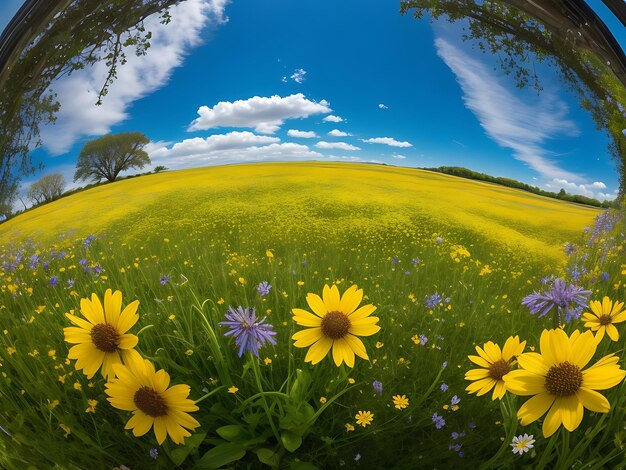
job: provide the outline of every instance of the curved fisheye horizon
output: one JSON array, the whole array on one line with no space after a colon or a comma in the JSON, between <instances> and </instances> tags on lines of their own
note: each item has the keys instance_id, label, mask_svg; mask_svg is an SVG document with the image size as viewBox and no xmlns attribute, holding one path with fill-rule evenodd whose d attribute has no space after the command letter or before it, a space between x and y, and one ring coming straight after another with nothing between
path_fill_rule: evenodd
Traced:
<instances>
[{"instance_id":1,"label":"curved fisheye horizon","mask_svg":"<svg viewBox=\"0 0 626 470\"><path fill-rule=\"evenodd\" d=\"M204 469L447 468L591 469L626 468L623 419L626 406L626 356L622 347L626 306L626 3L618 0L425 0L316 2L211 0L6 0L0 11L0 468Z\"/></svg>"},{"instance_id":2,"label":"curved fisheye horizon","mask_svg":"<svg viewBox=\"0 0 626 470\"><path fill-rule=\"evenodd\" d=\"M536 60L533 81L523 89L489 55L476 49L480 38L461 39L467 20L449 22L442 18L416 23L409 6L402 17L391 4L376 7L383 14L396 16L392 22L382 24L382 37L370 36L371 44L357 45L373 13L351 13L352 27L340 37L341 48L332 47L333 37L312 51L311 31L297 21L281 30L286 18L303 18L303 7L274 5L265 14L278 25L271 30L292 37L289 47L267 33L260 52L237 40L245 30L259 37L257 16L250 7L239 13L235 3L188 0L184 2L162 2L173 5L171 24L148 19L152 47L136 57L133 43L117 51L129 61L115 70L116 81L103 63L97 63L52 80L47 91L56 94L60 107L53 122L41 126L41 147L30 152L33 163L45 165L22 180L19 192L25 197L28 186L49 172L63 174L69 190L85 184L73 181L77 157L86 141L110 133L141 131L151 140L146 149L154 164L172 169L252 161L328 160L361 161L420 168L461 167L490 175L514 179L548 192L564 191L602 201L613 201L619 193L620 157L611 156L606 132L580 106L580 98L562 86L562 78ZM598 30L607 30L598 16L601 27L587 27L585 42L593 43L603 54L602 59L618 57L606 44L619 43L620 34L598 46ZM412 42L432 43L431 51L421 50L419 62L397 53L403 44ZM372 62L358 56L358 49L394 51L374 71ZM350 10L347 6L333 18L320 19L326 29L337 29L336 22ZM613 70L626 77L626 67L616 59ZM399 83L392 87L384 85L387 72ZM438 83L446 90L455 90L454 95L436 93ZM425 122L414 115L416 109L431 118ZM205 78L202 71L210 68L219 72ZM302 28L301 36L293 34L294 28ZM103 89L108 93L98 106ZM308 57L295 52L308 49ZM497 113L508 109L506 117ZM160 120L149 119L159 113Z\"/></svg>"}]
</instances>

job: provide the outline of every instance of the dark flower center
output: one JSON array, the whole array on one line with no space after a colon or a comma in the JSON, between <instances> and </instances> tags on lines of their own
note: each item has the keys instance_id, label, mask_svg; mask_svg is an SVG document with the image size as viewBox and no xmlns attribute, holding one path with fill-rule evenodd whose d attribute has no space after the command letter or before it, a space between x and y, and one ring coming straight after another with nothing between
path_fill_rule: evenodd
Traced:
<instances>
[{"instance_id":1,"label":"dark flower center","mask_svg":"<svg viewBox=\"0 0 626 470\"><path fill-rule=\"evenodd\" d=\"M346 336L351 325L351 323L348 317L345 313L337 311L333 311L327 313L322 319L321 326L322 332L325 336L335 340L340 339Z\"/></svg>"},{"instance_id":2,"label":"dark flower center","mask_svg":"<svg viewBox=\"0 0 626 470\"><path fill-rule=\"evenodd\" d=\"M144 386L135 392L133 399L135 404L139 410L152 417L158 417L166 415L168 410L167 404L161 395L153 389L146 386Z\"/></svg>"},{"instance_id":3,"label":"dark flower center","mask_svg":"<svg viewBox=\"0 0 626 470\"><path fill-rule=\"evenodd\" d=\"M502 380L502 377L512 370L508 362L502 359L490 365L488 370L489 370L490 377L496 380Z\"/></svg>"},{"instance_id":4,"label":"dark flower center","mask_svg":"<svg viewBox=\"0 0 626 470\"><path fill-rule=\"evenodd\" d=\"M599 321L600 325L606 325L611 324L612 320L610 315L606 315L606 314L599 317Z\"/></svg>"},{"instance_id":5,"label":"dark flower center","mask_svg":"<svg viewBox=\"0 0 626 470\"><path fill-rule=\"evenodd\" d=\"M576 393L582 384L583 376L578 366L572 364L566 361L550 368L545 378L545 386L548 392L559 397L563 397L570 396Z\"/></svg>"},{"instance_id":6,"label":"dark flower center","mask_svg":"<svg viewBox=\"0 0 626 470\"><path fill-rule=\"evenodd\" d=\"M92 328L90 333L92 342L99 350L109 353L114 352L118 349L119 343L121 338L117 330L112 326L108 324L97 324Z\"/></svg>"}]
</instances>

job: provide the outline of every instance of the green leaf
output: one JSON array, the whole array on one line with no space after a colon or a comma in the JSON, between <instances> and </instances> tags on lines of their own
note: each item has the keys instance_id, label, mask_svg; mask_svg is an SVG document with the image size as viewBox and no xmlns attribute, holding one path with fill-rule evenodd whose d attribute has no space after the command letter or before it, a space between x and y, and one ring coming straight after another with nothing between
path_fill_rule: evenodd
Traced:
<instances>
[{"instance_id":1,"label":"green leaf","mask_svg":"<svg viewBox=\"0 0 626 470\"><path fill-rule=\"evenodd\" d=\"M302 442L302 437L299 435L291 431L285 431L281 433L281 439L282 443L286 450L290 452L294 452L296 450L301 446Z\"/></svg>"},{"instance_id":2,"label":"green leaf","mask_svg":"<svg viewBox=\"0 0 626 470\"><path fill-rule=\"evenodd\" d=\"M245 456L246 451L243 445L229 442L229 443L220 444L207 452L204 455L193 468L196 470L214 470L239 460Z\"/></svg>"},{"instance_id":3,"label":"green leaf","mask_svg":"<svg viewBox=\"0 0 626 470\"><path fill-rule=\"evenodd\" d=\"M290 470L319 470L319 468L310 462L304 462L298 461L300 462L295 462L290 465Z\"/></svg>"},{"instance_id":4,"label":"green leaf","mask_svg":"<svg viewBox=\"0 0 626 470\"><path fill-rule=\"evenodd\" d=\"M216 429L216 433L225 440L230 441L235 441L238 437L243 437L244 433L243 426L239 425L227 425Z\"/></svg>"},{"instance_id":5,"label":"green leaf","mask_svg":"<svg viewBox=\"0 0 626 470\"><path fill-rule=\"evenodd\" d=\"M280 456L276 453L270 449L262 448L257 451L257 456L260 462L272 467L278 467L280 462Z\"/></svg>"},{"instance_id":6,"label":"green leaf","mask_svg":"<svg viewBox=\"0 0 626 470\"><path fill-rule=\"evenodd\" d=\"M180 466L187 458L191 452L197 449L203 441L206 436L206 433L196 433L185 439L185 445L178 446L171 452L169 456L176 466Z\"/></svg>"}]
</instances>

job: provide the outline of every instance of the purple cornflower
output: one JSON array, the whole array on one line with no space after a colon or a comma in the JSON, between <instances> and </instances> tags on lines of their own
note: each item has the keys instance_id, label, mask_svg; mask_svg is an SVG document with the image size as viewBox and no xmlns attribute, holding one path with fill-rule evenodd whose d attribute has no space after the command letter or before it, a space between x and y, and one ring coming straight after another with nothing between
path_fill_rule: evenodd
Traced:
<instances>
[{"instance_id":1,"label":"purple cornflower","mask_svg":"<svg viewBox=\"0 0 626 470\"><path fill-rule=\"evenodd\" d=\"M56 286L59 280L58 276L52 276L49 281L49 284L54 287L55 286Z\"/></svg>"},{"instance_id":2,"label":"purple cornflower","mask_svg":"<svg viewBox=\"0 0 626 470\"><path fill-rule=\"evenodd\" d=\"M432 421L435 425L436 429L440 429L445 426L446 422L442 415L441 417L437 412L435 412L432 417Z\"/></svg>"},{"instance_id":3,"label":"purple cornflower","mask_svg":"<svg viewBox=\"0 0 626 470\"><path fill-rule=\"evenodd\" d=\"M439 244L441 244L443 242L443 238L441 237L436 237L435 241Z\"/></svg>"},{"instance_id":4,"label":"purple cornflower","mask_svg":"<svg viewBox=\"0 0 626 470\"><path fill-rule=\"evenodd\" d=\"M373 382L372 385L374 389L378 394L382 396L382 394L383 386L381 382L376 380L376 381Z\"/></svg>"},{"instance_id":5,"label":"purple cornflower","mask_svg":"<svg viewBox=\"0 0 626 470\"><path fill-rule=\"evenodd\" d=\"M449 362L445 361L442 363L442 369L445 369L447 367L448 363Z\"/></svg>"},{"instance_id":6,"label":"purple cornflower","mask_svg":"<svg viewBox=\"0 0 626 470\"><path fill-rule=\"evenodd\" d=\"M448 389L449 388L447 384L446 383L442 383L440 387L440 389L442 392L446 392Z\"/></svg>"},{"instance_id":7,"label":"purple cornflower","mask_svg":"<svg viewBox=\"0 0 626 470\"><path fill-rule=\"evenodd\" d=\"M95 236L93 235L89 235L85 240L83 245L85 250L86 249L87 249L95 239Z\"/></svg>"},{"instance_id":8,"label":"purple cornflower","mask_svg":"<svg viewBox=\"0 0 626 470\"><path fill-rule=\"evenodd\" d=\"M468 426L470 430L471 429L475 429L476 427L476 425L472 422L470 422Z\"/></svg>"},{"instance_id":9,"label":"purple cornflower","mask_svg":"<svg viewBox=\"0 0 626 470\"><path fill-rule=\"evenodd\" d=\"M419 338L419 341L420 345L424 346L428 341L428 339L424 334L420 334L418 338Z\"/></svg>"},{"instance_id":10,"label":"purple cornflower","mask_svg":"<svg viewBox=\"0 0 626 470\"><path fill-rule=\"evenodd\" d=\"M452 440L456 440L460 437L459 433L455 432L452 432L451 434L451 438Z\"/></svg>"},{"instance_id":11,"label":"purple cornflower","mask_svg":"<svg viewBox=\"0 0 626 470\"><path fill-rule=\"evenodd\" d=\"M419 257L417 257L412 259L412 264L415 266L421 262L421 261Z\"/></svg>"},{"instance_id":12,"label":"purple cornflower","mask_svg":"<svg viewBox=\"0 0 626 470\"><path fill-rule=\"evenodd\" d=\"M610 278L610 276L608 272L604 272L601 274L601 278L604 282L608 282Z\"/></svg>"},{"instance_id":13,"label":"purple cornflower","mask_svg":"<svg viewBox=\"0 0 626 470\"><path fill-rule=\"evenodd\" d=\"M43 264L43 269L46 271L48 271L49 267L49 261L45 261Z\"/></svg>"},{"instance_id":14,"label":"purple cornflower","mask_svg":"<svg viewBox=\"0 0 626 470\"><path fill-rule=\"evenodd\" d=\"M552 284L549 291L541 292L535 292L522 300L522 304L528 307L531 314L538 314L538 317L543 317L555 307L559 322L560 324L561 315L565 314L566 320L579 316L581 309L587 305L588 298L591 292L573 284L568 285L566 281L561 279L555 279Z\"/></svg>"},{"instance_id":15,"label":"purple cornflower","mask_svg":"<svg viewBox=\"0 0 626 470\"><path fill-rule=\"evenodd\" d=\"M73 279L68 279L67 282L67 287L71 289L74 286L75 282Z\"/></svg>"},{"instance_id":16,"label":"purple cornflower","mask_svg":"<svg viewBox=\"0 0 626 470\"><path fill-rule=\"evenodd\" d=\"M409 275L412 273L409 271L405 271L404 273L405 275Z\"/></svg>"},{"instance_id":17,"label":"purple cornflower","mask_svg":"<svg viewBox=\"0 0 626 470\"><path fill-rule=\"evenodd\" d=\"M94 266L94 271L98 274L102 273L104 271L102 267L98 265Z\"/></svg>"},{"instance_id":18,"label":"purple cornflower","mask_svg":"<svg viewBox=\"0 0 626 470\"><path fill-rule=\"evenodd\" d=\"M571 255L573 254L575 250L575 246L569 242L566 242L564 246L564 250L567 255Z\"/></svg>"},{"instance_id":19,"label":"purple cornflower","mask_svg":"<svg viewBox=\"0 0 626 470\"><path fill-rule=\"evenodd\" d=\"M258 358L258 349L262 347L267 341L275 346L276 340L272 337L276 334L271 324L264 324L266 317L260 320L256 316L255 308L244 308L239 306L236 311L233 307L229 306L229 312L224 315L229 321L220 322L219 324L227 326L231 329L224 336L234 335L235 339L235 343L239 348L238 356L241 357L245 351L251 352Z\"/></svg>"},{"instance_id":20,"label":"purple cornflower","mask_svg":"<svg viewBox=\"0 0 626 470\"><path fill-rule=\"evenodd\" d=\"M456 444L454 445L450 444L449 446L449 450L454 450L455 452L459 452L462 446L461 444Z\"/></svg>"},{"instance_id":21,"label":"purple cornflower","mask_svg":"<svg viewBox=\"0 0 626 470\"><path fill-rule=\"evenodd\" d=\"M158 457L158 449L156 448L152 448L149 453L150 457L154 460L156 460Z\"/></svg>"},{"instance_id":22,"label":"purple cornflower","mask_svg":"<svg viewBox=\"0 0 626 470\"><path fill-rule=\"evenodd\" d=\"M160 279L160 284L163 286L170 282L170 276L166 275L162 275Z\"/></svg>"},{"instance_id":23,"label":"purple cornflower","mask_svg":"<svg viewBox=\"0 0 626 470\"><path fill-rule=\"evenodd\" d=\"M81 266L86 267L88 263L88 260L84 258L80 260L79 263Z\"/></svg>"},{"instance_id":24,"label":"purple cornflower","mask_svg":"<svg viewBox=\"0 0 626 470\"><path fill-rule=\"evenodd\" d=\"M257 291L259 295L263 297L267 296L272 288L272 286L266 281L262 281L257 287Z\"/></svg>"},{"instance_id":25,"label":"purple cornflower","mask_svg":"<svg viewBox=\"0 0 626 470\"><path fill-rule=\"evenodd\" d=\"M426 297L424 303L424 304L427 308L432 309L439 305L442 301L443 300L441 296L437 293L434 294Z\"/></svg>"},{"instance_id":26,"label":"purple cornflower","mask_svg":"<svg viewBox=\"0 0 626 470\"><path fill-rule=\"evenodd\" d=\"M361 454L359 453L357 453L354 458L355 461L359 461L361 458Z\"/></svg>"},{"instance_id":27,"label":"purple cornflower","mask_svg":"<svg viewBox=\"0 0 626 470\"><path fill-rule=\"evenodd\" d=\"M33 254L30 259L30 267L29 265L30 270L36 270L40 262L40 255L38 254Z\"/></svg>"},{"instance_id":28,"label":"purple cornflower","mask_svg":"<svg viewBox=\"0 0 626 470\"><path fill-rule=\"evenodd\" d=\"M393 264L397 264L400 261L399 258L395 257L391 259L391 263Z\"/></svg>"},{"instance_id":29,"label":"purple cornflower","mask_svg":"<svg viewBox=\"0 0 626 470\"><path fill-rule=\"evenodd\" d=\"M458 405L459 402L460 404L461 399L456 395L454 395L451 400L451 405L453 406Z\"/></svg>"}]
</instances>

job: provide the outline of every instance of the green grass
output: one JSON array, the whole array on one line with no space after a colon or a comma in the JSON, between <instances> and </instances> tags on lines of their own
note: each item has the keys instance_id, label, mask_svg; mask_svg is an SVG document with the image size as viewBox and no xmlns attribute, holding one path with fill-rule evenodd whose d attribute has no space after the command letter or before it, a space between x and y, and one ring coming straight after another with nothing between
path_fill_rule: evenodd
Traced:
<instances>
[{"instance_id":1,"label":"green grass","mask_svg":"<svg viewBox=\"0 0 626 470\"><path fill-rule=\"evenodd\" d=\"M212 184L185 192L173 184L176 173L150 176L96 189L103 191L133 190L131 184L143 185L142 207L115 208L116 218L77 219L78 232L59 238L53 229L37 243L20 242L22 260L15 263L16 245L5 244L0 302L2 319L0 354L0 423L13 437L0 434L2 466L9 468L109 468L123 464L131 468L173 468L183 452L167 440L155 462L148 455L156 443L152 431L138 439L122 428L131 414L112 408L107 402L101 375L88 380L66 360L68 345L63 341L64 313L79 309L80 298L112 288L122 290L125 304L139 298L138 351L172 376L172 383L189 383L193 400L215 390L193 415L202 425L188 441L189 455L181 466L203 468L201 457L225 440L215 431L224 426L240 426L233 448L246 450L238 468L259 468L258 449L275 452L282 468L295 468L307 461L323 469L357 465L384 469L393 461L396 468L475 466L496 454L506 433L498 401L466 394L464 375L475 346L492 340L501 344L513 334L536 347L542 329L551 325L550 318L536 319L519 302L540 286L540 276L565 274L564 241L579 242L581 255L588 250L589 273L581 282L594 288L594 297L624 298L623 251L618 240L611 245L608 258L602 262L603 240L585 249L581 228L562 223L562 211L587 210L502 188L498 199L480 184L434 174L432 184L448 184L451 193L472 194L467 213L443 217L437 206L447 208L451 197L414 188L411 177L423 186L429 177L421 173L349 168L350 173L313 168L307 193L306 177L271 165L231 170L216 169ZM371 361L357 360L354 368L336 367L329 356L316 366L304 363L305 349L294 348L291 336L301 329L291 319L291 308L307 308L306 293L321 293L323 285L335 283L342 292L354 283L365 290L366 302L375 304L381 332L364 340ZM258 368L249 357L238 358L235 346L219 325L229 305L255 307L276 329L278 346L262 348ZM274 435L267 413L275 426L297 424L303 443L292 453ZM90 207L89 191L62 200L47 210L55 218L65 209L76 218L79 206ZM528 454L514 460L508 448L495 466L508 467L523 463L532 468L537 458ZM535 434L538 455L548 446L537 423L517 431ZM587 412L583 424L570 438L574 444L600 417ZM431 309L424 307L424 298L436 292L451 300ZM354 416L363 409L375 414L372 425L357 427ZM259 381L263 390L288 394L289 400L274 395L239 406L259 392ZM29 270L30 258L37 249L50 266ZM401 412L393 407L392 395L409 396L410 406ZM85 249L82 242L93 224L100 224L95 243ZM263 180L237 180L237 171L263 172ZM491 200L492 219L480 215L480 197ZM263 280L274 286L266 298L259 297L255 287ZM609 415L610 430L621 429L621 409ZM431 419L434 412L445 417L446 426L437 431ZM461 399L458 411L444 408L455 394ZM85 413L88 398L99 401L95 413ZM4 230L5 235L20 229L20 217ZM601 271L610 272L610 282L596 281ZM601 449L615 451L615 445L606 437ZM471 256L450 256L463 245ZM371 386L375 379L383 384L382 397ZM463 459L448 446L462 444ZM47 213L31 211L41 225ZM421 334L429 338L424 346L413 341ZM240 389L235 395L225 390L233 384ZM596 211L580 218L590 224ZM166 286L159 283L162 275L171 277ZM56 286L49 285L52 275L60 279ZM420 201L406 198L414 190ZM452 441L451 432L466 434ZM78 261L87 259L88 273ZM368 190L355 195L357 185ZM321 411L313 423L309 414ZM53 254L66 251L63 260Z\"/></svg>"}]
</instances>

